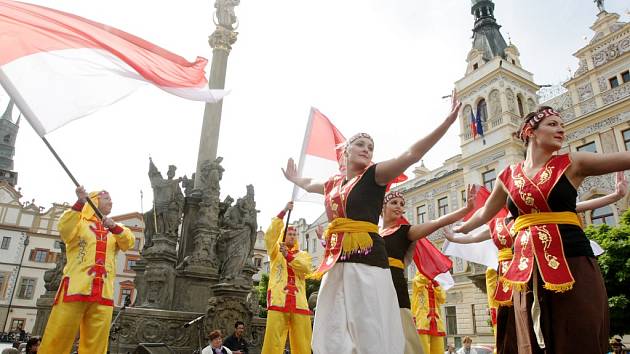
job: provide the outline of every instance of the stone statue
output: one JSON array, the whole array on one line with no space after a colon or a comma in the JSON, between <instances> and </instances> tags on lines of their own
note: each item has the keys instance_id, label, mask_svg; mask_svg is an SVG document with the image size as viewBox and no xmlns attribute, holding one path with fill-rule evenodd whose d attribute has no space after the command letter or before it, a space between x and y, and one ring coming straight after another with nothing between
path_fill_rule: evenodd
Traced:
<instances>
[{"instance_id":1,"label":"stone statue","mask_svg":"<svg viewBox=\"0 0 630 354\"><path fill-rule=\"evenodd\" d=\"M236 204L227 209L222 220L222 230L219 248L219 254L221 255L222 263L220 269L220 274L222 281L230 283L239 278L245 265L251 263L252 254L256 236L257 225L255 204L253 190L253 186L248 186L248 191L245 197L237 199Z\"/></svg>"},{"instance_id":2,"label":"stone statue","mask_svg":"<svg viewBox=\"0 0 630 354\"><path fill-rule=\"evenodd\" d=\"M604 5L604 0L594 0L595 4L596 3L597 7L601 13L606 11Z\"/></svg>"},{"instance_id":3,"label":"stone statue","mask_svg":"<svg viewBox=\"0 0 630 354\"><path fill-rule=\"evenodd\" d=\"M226 211L231 207L234 200L229 194L224 200L224 201L219 203L219 220L222 222L224 218ZM223 226L222 224L219 226Z\"/></svg>"},{"instance_id":4,"label":"stone statue","mask_svg":"<svg viewBox=\"0 0 630 354\"><path fill-rule=\"evenodd\" d=\"M185 174L182 178L182 186L184 189L184 194L187 198L191 196L194 189L195 173L193 173L191 178L189 179Z\"/></svg>"},{"instance_id":5,"label":"stone statue","mask_svg":"<svg viewBox=\"0 0 630 354\"><path fill-rule=\"evenodd\" d=\"M500 101L499 92L498 90L494 90L489 94L490 118L492 119L496 119L500 117L502 113L501 103Z\"/></svg>"},{"instance_id":6,"label":"stone statue","mask_svg":"<svg viewBox=\"0 0 630 354\"><path fill-rule=\"evenodd\" d=\"M150 157L149 175L154 197L153 208L145 214L145 236L146 240L145 244L145 248L151 247L153 235L162 235L176 238L181 220L184 201L184 196L179 185L182 179L174 179L176 166L170 164L167 174L168 179L164 179Z\"/></svg>"},{"instance_id":7,"label":"stone statue","mask_svg":"<svg viewBox=\"0 0 630 354\"><path fill-rule=\"evenodd\" d=\"M56 292L60 286L63 275L63 269L66 264L66 248L65 243L61 242L61 250L60 254L55 263L55 268L47 270L44 274L45 288L48 292Z\"/></svg>"},{"instance_id":8,"label":"stone statue","mask_svg":"<svg viewBox=\"0 0 630 354\"><path fill-rule=\"evenodd\" d=\"M216 19L215 23L217 26L221 26L231 30L235 28L234 25L238 21L234 11L234 7L240 5L240 0L216 0L215 4L216 12Z\"/></svg>"},{"instance_id":9,"label":"stone statue","mask_svg":"<svg viewBox=\"0 0 630 354\"><path fill-rule=\"evenodd\" d=\"M166 279L167 277L167 272L164 268L158 267L153 267L146 270L145 274L146 294L146 298L143 307L150 307L159 308L164 305L165 301L168 296L168 292L173 290L168 288Z\"/></svg>"}]
</instances>

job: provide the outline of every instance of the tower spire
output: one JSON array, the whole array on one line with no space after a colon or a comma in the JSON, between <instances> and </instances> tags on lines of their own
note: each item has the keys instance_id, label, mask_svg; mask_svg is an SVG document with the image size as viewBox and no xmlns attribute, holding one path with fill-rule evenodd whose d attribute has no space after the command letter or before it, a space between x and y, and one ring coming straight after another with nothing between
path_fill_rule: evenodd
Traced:
<instances>
[{"instance_id":1,"label":"tower spire","mask_svg":"<svg viewBox=\"0 0 630 354\"><path fill-rule=\"evenodd\" d=\"M490 0L472 0L471 13L475 19L473 31L473 48L478 50L483 53L483 59L488 62L497 56L505 57L505 50L507 45L499 30L501 26L497 23L494 17L494 3Z\"/></svg>"}]
</instances>

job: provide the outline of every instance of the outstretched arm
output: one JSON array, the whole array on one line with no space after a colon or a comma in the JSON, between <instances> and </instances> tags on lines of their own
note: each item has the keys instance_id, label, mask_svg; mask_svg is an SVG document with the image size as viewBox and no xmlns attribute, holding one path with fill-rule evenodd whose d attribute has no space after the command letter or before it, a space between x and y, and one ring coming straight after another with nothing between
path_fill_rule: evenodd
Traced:
<instances>
[{"instance_id":1,"label":"outstretched arm","mask_svg":"<svg viewBox=\"0 0 630 354\"><path fill-rule=\"evenodd\" d=\"M462 103L457 98L456 91L452 92L451 111L444 121L432 132L428 135L414 143L409 149L396 158L381 162L376 166L375 177L376 182L380 185L385 185L402 173L413 164L419 161L426 153L430 148L434 146L456 120Z\"/></svg>"},{"instance_id":2,"label":"outstretched arm","mask_svg":"<svg viewBox=\"0 0 630 354\"><path fill-rule=\"evenodd\" d=\"M570 180L576 186L580 184L585 177L605 174L613 172L622 171L630 169L630 151L625 152L605 153L573 152L570 156L572 163L566 173Z\"/></svg>"},{"instance_id":3,"label":"outstretched arm","mask_svg":"<svg viewBox=\"0 0 630 354\"><path fill-rule=\"evenodd\" d=\"M314 182L311 178L299 177L297 171L297 167L293 159L289 158L287 162L286 169L282 169L285 178L306 191L312 193L324 194L324 184L320 182Z\"/></svg>"},{"instance_id":4,"label":"outstretched arm","mask_svg":"<svg viewBox=\"0 0 630 354\"><path fill-rule=\"evenodd\" d=\"M453 223L462 218L474 208L474 202L478 188L476 185L469 185L467 189L467 205L456 211L442 216L440 218L423 223L411 226L408 233L408 238L411 242L427 236L440 228Z\"/></svg>"},{"instance_id":5,"label":"outstretched arm","mask_svg":"<svg viewBox=\"0 0 630 354\"><path fill-rule=\"evenodd\" d=\"M491 239L490 230L485 230L476 234L472 235L455 236L450 228L444 228L445 234L445 238L449 241L455 243L463 244L478 243Z\"/></svg>"},{"instance_id":6,"label":"outstretched arm","mask_svg":"<svg viewBox=\"0 0 630 354\"><path fill-rule=\"evenodd\" d=\"M453 229L454 232L463 233L467 233L484 224L491 220L501 209L505 205L508 195L504 185L500 180L499 179L484 206L477 210L470 219L463 224Z\"/></svg>"},{"instance_id":7,"label":"outstretched arm","mask_svg":"<svg viewBox=\"0 0 630 354\"><path fill-rule=\"evenodd\" d=\"M602 197L597 198L577 203L576 208L576 212L583 212L587 210L591 210L596 209L615 202L623 198L627 194L628 188L628 182L625 178L624 171L620 171L616 173L616 188L615 192Z\"/></svg>"}]
</instances>

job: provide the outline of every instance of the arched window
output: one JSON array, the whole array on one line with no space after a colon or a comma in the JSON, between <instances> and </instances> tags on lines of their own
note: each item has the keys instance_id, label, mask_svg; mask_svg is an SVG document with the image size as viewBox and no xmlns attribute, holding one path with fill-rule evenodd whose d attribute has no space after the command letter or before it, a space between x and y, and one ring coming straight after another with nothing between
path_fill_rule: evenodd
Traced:
<instances>
[{"instance_id":1,"label":"arched window","mask_svg":"<svg viewBox=\"0 0 630 354\"><path fill-rule=\"evenodd\" d=\"M524 117L524 112L523 103L520 95L517 95L517 102L519 115L520 117Z\"/></svg>"},{"instance_id":2,"label":"arched window","mask_svg":"<svg viewBox=\"0 0 630 354\"><path fill-rule=\"evenodd\" d=\"M592 210L591 219L592 224L597 225L606 224L613 227L615 223L613 211L611 206L609 205L603 207Z\"/></svg>"},{"instance_id":3,"label":"arched window","mask_svg":"<svg viewBox=\"0 0 630 354\"><path fill-rule=\"evenodd\" d=\"M486 99L481 99L478 104L477 106L477 110L476 115L478 115L481 121L484 122L487 120L488 113L487 112L487 104L485 100Z\"/></svg>"}]
</instances>

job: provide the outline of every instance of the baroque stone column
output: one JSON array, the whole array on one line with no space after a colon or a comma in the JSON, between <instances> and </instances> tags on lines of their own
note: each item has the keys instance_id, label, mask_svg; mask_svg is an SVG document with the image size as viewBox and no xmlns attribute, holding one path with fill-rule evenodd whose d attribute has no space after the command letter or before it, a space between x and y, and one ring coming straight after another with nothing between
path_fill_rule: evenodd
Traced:
<instances>
[{"instance_id":1,"label":"baroque stone column","mask_svg":"<svg viewBox=\"0 0 630 354\"><path fill-rule=\"evenodd\" d=\"M237 18L234 11L235 6L239 5L240 0L216 0L215 5L216 10L214 22L216 26L215 30L209 38L209 44L213 49L213 53L209 83L209 88L214 89L223 89L225 85L227 62L232 46L236 41L238 33L235 30L237 26ZM217 155L217 151L223 100L215 103L206 103L205 108L199 148L195 186L196 188L201 182L201 170L204 165L204 163L214 161Z\"/></svg>"}]
</instances>

